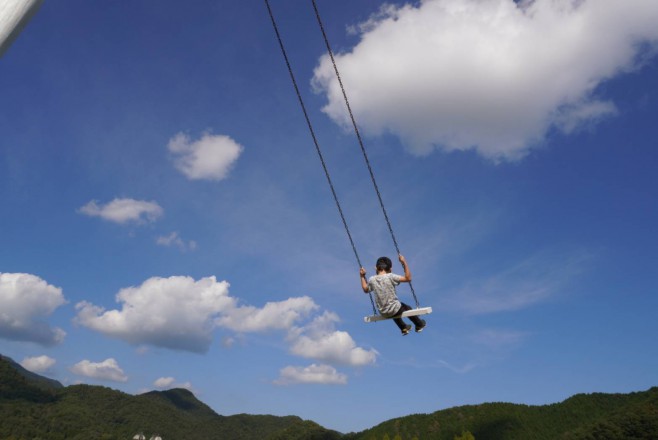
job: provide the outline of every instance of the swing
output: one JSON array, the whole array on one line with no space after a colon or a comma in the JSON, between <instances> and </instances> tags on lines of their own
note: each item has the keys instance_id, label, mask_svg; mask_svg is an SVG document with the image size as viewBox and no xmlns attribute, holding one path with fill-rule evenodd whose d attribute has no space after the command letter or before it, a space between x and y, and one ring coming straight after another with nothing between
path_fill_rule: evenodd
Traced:
<instances>
[{"instance_id":1,"label":"swing","mask_svg":"<svg viewBox=\"0 0 658 440\"><path fill-rule=\"evenodd\" d=\"M335 203L359 267L363 267L338 198L324 158L300 92L270 5L269 0L265 0L271 21L294 88L323 169ZM394 245L398 255L400 255L400 250L395 236L378 186L358 128L341 78L335 61L333 52L330 46L315 0L312 1L313 6L318 24L320 29L338 81L340 86L349 115L374 188ZM418 300L411 282L408 283L417 308L406 311L401 314L389 317L382 316L376 308L371 292L369 295L374 315L367 316L363 319L367 323L396 318L428 314L432 312L432 307L420 307Z\"/></svg>"},{"instance_id":2,"label":"swing","mask_svg":"<svg viewBox=\"0 0 658 440\"><path fill-rule=\"evenodd\" d=\"M380 314L376 313L376 314L364 317L364 321L367 323L396 318L401 318L405 317L423 315L432 313L432 307L417 307L417 308L405 311L400 314L390 317L386 317Z\"/></svg>"}]
</instances>

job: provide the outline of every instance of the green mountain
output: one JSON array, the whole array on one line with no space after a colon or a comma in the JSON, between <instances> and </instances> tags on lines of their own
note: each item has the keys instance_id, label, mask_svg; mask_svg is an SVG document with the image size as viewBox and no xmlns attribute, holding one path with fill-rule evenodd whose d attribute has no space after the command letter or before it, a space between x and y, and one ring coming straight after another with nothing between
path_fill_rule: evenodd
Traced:
<instances>
[{"instance_id":1,"label":"green mountain","mask_svg":"<svg viewBox=\"0 0 658 440\"><path fill-rule=\"evenodd\" d=\"M174 389L162 392L152 392L135 396L101 386L77 385L65 387L58 383L26 371L16 363L5 357L0 357L0 440L69 440L86 439L127 440L142 432L148 437L156 433L166 440L180 439L267 440L293 439L334 440L341 438L341 434L295 416L281 417L265 415L247 415L221 416L199 400L188 390Z\"/></svg>"},{"instance_id":2,"label":"green mountain","mask_svg":"<svg viewBox=\"0 0 658 440\"><path fill-rule=\"evenodd\" d=\"M453 440L457 439L494 440L658 440L658 386L647 391L627 394L604 394L600 393L576 395L560 403L540 406L534 406L504 403L491 403L453 408L424 415L412 415L387 421L361 433L345 435L342 440Z\"/></svg>"},{"instance_id":3,"label":"green mountain","mask_svg":"<svg viewBox=\"0 0 658 440\"><path fill-rule=\"evenodd\" d=\"M62 388L63 386L61 383L55 380L44 377L29 371L22 367L22 366L11 359L0 354L0 361L4 361L4 363L0 362L0 371L5 372L3 368L10 365L21 376L35 386L41 388L45 389Z\"/></svg>"},{"instance_id":4,"label":"green mountain","mask_svg":"<svg viewBox=\"0 0 658 440\"><path fill-rule=\"evenodd\" d=\"M502 403L491 403L458 407L427 414L417 414L387 421L360 433L341 434L295 416L248 415L220 416L187 390L177 389L134 396L105 387L82 385L63 387L60 383L29 372L8 358L0 356L0 440L21 440L132 439L135 434L143 432L147 438L156 433L166 440L186 439L266 440L658 440L658 386L645 391L627 394L580 394L556 404L537 406Z\"/></svg>"}]
</instances>

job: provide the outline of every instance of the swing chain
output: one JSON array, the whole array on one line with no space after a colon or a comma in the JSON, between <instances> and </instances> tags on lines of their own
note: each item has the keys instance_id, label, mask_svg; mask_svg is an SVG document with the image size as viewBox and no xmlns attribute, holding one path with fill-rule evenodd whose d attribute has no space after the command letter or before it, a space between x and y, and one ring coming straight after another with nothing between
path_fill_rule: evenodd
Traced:
<instances>
[{"instance_id":1,"label":"swing chain","mask_svg":"<svg viewBox=\"0 0 658 440\"><path fill-rule=\"evenodd\" d=\"M269 0L265 0L271 21L290 76L299 102L310 133L331 191L334 200L350 243L359 268L363 267L341 206L331 178L323 155L309 116L301 94L299 89L280 34L270 5ZM369 294L371 304L374 314L378 313L371 294Z\"/></svg>"},{"instance_id":2,"label":"swing chain","mask_svg":"<svg viewBox=\"0 0 658 440\"><path fill-rule=\"evenodd\" d=\"M381 194L377 183L363 142L344 87L337 65L336 61L327 36L317 7L316 0L312 0L314 11L329 55L338 81L341 89L344 100L363 156L382 211L397 253L401 254L389 217L385 208ZM409 282L410 289L414 299L417 309L420 305L411 282Z\"/></svg>"}]
</instances>

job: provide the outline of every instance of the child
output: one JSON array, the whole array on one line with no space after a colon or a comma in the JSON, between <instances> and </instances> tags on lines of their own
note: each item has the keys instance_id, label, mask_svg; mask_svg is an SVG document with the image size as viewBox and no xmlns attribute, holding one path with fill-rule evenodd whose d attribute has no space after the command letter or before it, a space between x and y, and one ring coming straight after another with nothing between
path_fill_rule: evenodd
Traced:
<instances>
[{"instance_id":1,"label":"child","mask_svg":"<svg viewBox=\"0 0 658 440\"><path fill-rule=\"evenodd\" d=\"M375 301L382 316L387 317L393 317L394 321L401 331L403 336L407 335L411 329L411 325L407 325L399 315L403 312L413 309L409 306L399 301L397 297L395 287L402 282L410 282L412 277L405 259L402 255L399 255L399 260L404 270L404 276L391 273L392 265L390 258L386 257L380 257L376 263L376 268L377 274L366 280L366 271L363 267L360 270L362 290L366 293L375 292ZM415 332L421 332L426 325L426 322L416 316L410 316L409 318L415 326Z\"/></svg>"}]
</instances>

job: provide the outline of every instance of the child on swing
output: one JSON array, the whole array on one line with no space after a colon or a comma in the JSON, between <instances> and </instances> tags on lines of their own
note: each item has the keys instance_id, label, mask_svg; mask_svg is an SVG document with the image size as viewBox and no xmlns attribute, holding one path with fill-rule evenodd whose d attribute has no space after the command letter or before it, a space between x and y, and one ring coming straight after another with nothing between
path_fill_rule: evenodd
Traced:
<instances>
[{"instance_id":1,"label":"child on swing","mask_svg":"<svg viewBox=\"0 0 658 440\"><path fill-rule=\"evenodd\" d=\"M399 301L396 294L396 286L403 282L410 282L412 277L405 258L399 254L399 260L404 270L404 276L391 273L392 269L392 263L389 257L380 257L376 263L376 275L366 279L366 270L362 266L360 273L362 289L366 293L374 292L375 296L375 301L381 315L388 318L392 318L401 331L403 336L408 335L411 329L411 325L407 325L400 316L404 311L413 310L410 306ZM415 332L421 332L426 325L426 322L417 316L410 316L409 318L415 326Z\"/></svg>"}]
</instances>

